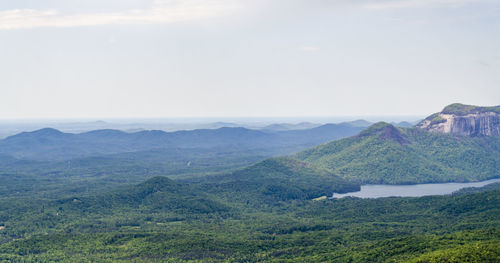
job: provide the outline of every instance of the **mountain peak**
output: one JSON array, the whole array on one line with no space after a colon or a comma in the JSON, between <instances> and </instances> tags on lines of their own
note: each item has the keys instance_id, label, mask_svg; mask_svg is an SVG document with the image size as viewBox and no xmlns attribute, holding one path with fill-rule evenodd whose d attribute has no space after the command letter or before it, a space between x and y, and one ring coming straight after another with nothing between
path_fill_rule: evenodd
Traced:
<instances>
[{"instance_id":1,"label":"mountain peak","mask_svg":"<svg viewBox=\"0 0 500 263\"><path fill-rule=\"evenodd\" d=\"M28 132L24 132L7 137L5 140L16 140L20 138L47 138L58 137L65 134L65 133L53 128L45 128L37 130Z\"/></svg>"},{"instance_id":2,"label":"mountain peak","mask_svg":"<svg viewBox=\"0 0 500 263\"><path fill-rule=\"evenodd\" d=\"M398 128L394 126L391 124L384 122L379 122L372 125L366 129L361 132L358 136L362 137L369 136L377 136L378 134L378 138L382 140L391 140L396 142L400 144L404 144L409 143L408 141Z\"/></svg>"},{"instance_id":3,"label":"mountain peak","mask_svg":"<svg viewBox=\"0 0 500 263\"><path fill-rule=\"evenodd\" d=\"M36 130L29 133L41 135L55 135L62 134L62 132L56 129L52 128L43 128L38 130Z\"/></svg>"},{"instance_id":4,"label":"mountain peak","mask_svg":"<svg viewBox=\"0 0 500 263\"><path fill-rule=\"evenodd\" d=\"M447 106L440 112L433 114L429 116L418 124L417 127L423 129L434 132L445 133L462 136L500 136L500 106L495 106L485 107L456 103Z\"/></svg>"}]
</instances>

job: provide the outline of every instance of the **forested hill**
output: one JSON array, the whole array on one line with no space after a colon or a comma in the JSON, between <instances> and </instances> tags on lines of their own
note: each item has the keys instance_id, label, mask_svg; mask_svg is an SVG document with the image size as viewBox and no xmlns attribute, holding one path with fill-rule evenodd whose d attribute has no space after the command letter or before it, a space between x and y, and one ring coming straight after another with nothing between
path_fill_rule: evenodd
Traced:
<instances>
[{"instance_id":1,"label":"forested hill","mask_svg":"<svg viewBox=\"0 0 500 263\"><path fill-rule=\"evenodd\" d=\"M187 131L167 132L156 130L131 133L115 130L99 130L77 134L64 133L54 129L47 128L31 132L25 132L0 140L0 153L22 159L49 160L60 160L107 154L164 149L172 149L181 148L185 149L196 148L202 149L211 148L231 148L244 150L259 149L271 149L278 152L283 149L302 149L332 140L357 134L363 127L346 123L341 124L328 124L310 129L279 131L264 131L239 128L204 129Z\"/></svg>"},{"instance_id":2,"label":"forested hill","mask_svg":"<svg viewBox=\"0 0 500 263\"><path fill-rule=\"evenodd\" d=\"M104 211L109 214L132 210L139 210L145 213L155 213L155 211L168 211L172 214L177 214L180 218L190 214L224 212L228 210L226 206L214 200L206 194L188 185L176 182L165 177L158 176L139 184L130 186L93 196L88 196L80 198L69 198L57 201L57 205L66 211L71 210L75 210L80 213L87 212L92 214L96 213L100 214Z\"/></svg>"},{"instance_id":3,"label":"forested hill","mask_svg":"<svg viewBox=\"0 0 500 263\"><path fill-rule=\"evenodd\" d=\"M226 199L231 200L243 201L259 205L266 203L277 203L281 201L298 200L308 200L323 196L328 196L335 192L343 193L348 192L359 191L360 187L357 183L353 183L338 176L326 169L321 169L295 159L281 157L279 158L272 158L233 172L225 175L213 176L197 179L206 184L201 184L201 188L217 195L226 197Z\"/></svg>"},{"instance_id":4,"label":"forested hill","mask_svg":"<svg viewBox=\"0 0 500 263\"><path fill-rule=\"evenodd\" d=\"M398 128L386 123L377 123L362 131L359 135L327 143L298 153L292 156L311 165L328 170L344 178L362 183L376 183L396 184L442 182L459 182L483 180L500 176L500 137L491 136L475 137L454 136L447 134L435 133L416 128Z\"/></svg>"}]
</instances>

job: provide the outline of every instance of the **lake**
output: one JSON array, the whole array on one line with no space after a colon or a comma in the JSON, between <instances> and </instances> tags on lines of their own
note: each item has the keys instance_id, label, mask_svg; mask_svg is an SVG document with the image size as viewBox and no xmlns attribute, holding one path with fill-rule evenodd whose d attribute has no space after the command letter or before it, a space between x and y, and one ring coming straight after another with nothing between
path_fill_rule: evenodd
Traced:
<instances>
[{"instance_id":1,"label":"lake","mask_svg":"<svg viewBox=\"0 0 500 263\"><path fill-rule=\"evenodd\" d=\"M397 196L398 197L418 197L432 195L444 195L452 193L463 188L472 187L481 187L491 183L500 182L500 178L485 181L466 183L446 183L426 184L404 185L362 185L360 191L341 194L334 193L332 198L340 198L349 196L363 198L373 198Z\"/></svg>"}]
</instances>

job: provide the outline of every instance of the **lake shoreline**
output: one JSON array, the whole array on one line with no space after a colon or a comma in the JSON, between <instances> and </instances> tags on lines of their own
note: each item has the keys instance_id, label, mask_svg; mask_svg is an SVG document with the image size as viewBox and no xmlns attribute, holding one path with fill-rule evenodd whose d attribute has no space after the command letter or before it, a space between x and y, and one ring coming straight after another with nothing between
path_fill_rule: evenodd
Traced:
<instances>
[{"instance_id":1,"label":"lake shoreline","mask_svg":"<svg viewBox=\"0 0 500 263\"><path fill-rule=\"evenodd\" d=\"M392 197L417 197L433 195L445 195L450 194L464 188L475 187L481 187L493 183L500 182L500 177L477 182L457 183L458 182L439 183L435 183L400 185L387 185L383 184L361 185L361 189L360 191L345 193L334 193L328 199L336 199L346 197L371 198Z\"/></svg>"}]
</instances>

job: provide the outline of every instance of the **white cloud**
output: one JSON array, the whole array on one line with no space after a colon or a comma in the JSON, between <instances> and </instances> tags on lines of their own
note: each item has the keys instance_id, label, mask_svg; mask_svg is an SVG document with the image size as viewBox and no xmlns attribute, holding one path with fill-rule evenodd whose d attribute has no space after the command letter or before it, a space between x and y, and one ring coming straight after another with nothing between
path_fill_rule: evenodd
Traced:
<instances>
[{"instance_id":1,"label":"white cloud","mask_svg":"<svg viewBox=\"0 0 500 263\"><path fill-rule=\"evenodd\" d=\"M491 0L368 0L361 4L363 8L374 9L384 9L407 8L412 8L435 7L456 7L471 3L492 2Z\"/></svg>"},{"instance_id":2,"label":"white cloud","mask_svg":"<svg viewBox=\"0 0 500 263\"><path fill-rule=\"evenodd\" d=\"M198 20L230 14L240 7L237 2L228 0L156 0L152 9L139 9L119 12L101 13L65 14L55 10L17 9L4 11L0 11L0 30L5 30L20 29L42 27L64 27L93 26L115 24L146 24L169 23L187 21Z\"/></svg>"},{"instance_id":3,"label":"white cloud","mask_svg":"<svg viewBox=\"0 0 500 263\"><path fill-rule=\"evenodd\" d=\"M294 3L302 7L317 6L332 8L339 6L351 5L357 8L376 9L412 8L433 7L454 7L474 3L494 3L499 0L360 0L356 1L348 0L337 0L326 3L318 0L153 0L151 9L132 9L123 11L82 13L67 13L58 8L46 9L16 9L0 11L0 30L6 30L45 27L63 27L94 26L114 24L150 24L171 23L206 19L224 16L243 9L256 8L281 10L283 5L295 7Z\"/></svg>"}]
</instances>

